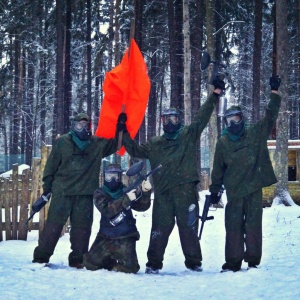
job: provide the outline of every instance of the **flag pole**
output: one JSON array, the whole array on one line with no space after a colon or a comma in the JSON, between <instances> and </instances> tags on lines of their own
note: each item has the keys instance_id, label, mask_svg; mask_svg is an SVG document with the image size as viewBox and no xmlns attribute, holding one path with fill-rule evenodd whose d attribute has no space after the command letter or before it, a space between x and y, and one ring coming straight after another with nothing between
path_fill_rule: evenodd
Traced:
<instances>
[{"instance_id":1,"label":"flag pole","mask_svg":"<svg viewBox=\"0 0 300 300\"><path fill-rule=\"evenodd\" d=\"M130 57L131 43L135 33L135 17L132 17L131 20L130 32L129 39L128 56L128 61L130 61ZM121 150L122 144L123 131L120 131L118 137L118 144L117 149L119 152L120 148ZM123 97L122 112L123 113L124 113L126 108L126 105L125 100ZM127 94L126 97L127 99ZM130 78L129 79L130 81Z\"/></svg>"}]
</instances>

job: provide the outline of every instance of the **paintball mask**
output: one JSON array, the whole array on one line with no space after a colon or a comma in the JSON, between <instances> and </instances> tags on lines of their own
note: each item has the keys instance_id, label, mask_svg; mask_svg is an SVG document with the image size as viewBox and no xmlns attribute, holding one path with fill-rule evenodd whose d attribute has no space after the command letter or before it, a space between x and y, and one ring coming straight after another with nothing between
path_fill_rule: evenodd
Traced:
<instances>
[{"instance_id":1,"label":"paintball mask","mask_svg":"<svg viewBox=\"0 0 300 300\"><path fill-rule=\"evenodd\" d=\"M89 116L83 113L80 113L74 117L74 119L72 122L72 130L79 139L83 141L86 141L90 139L92 135L91 128L91 124Z\"/></svg>"},{"instance_id":2,"label":"paintball mask","mask_svg":"<svg viewBox=\"0 0 300 300\"><path fill-rule=\"evenodd\" d=\"M224 121L227 127L228 132L235 135L239 134L243 128L244 127L243 114L239 106L233 106L226 110L226 111L224 115Z\"/></svg>"},{"instance_id":3,"label":"paintball mask","mask_svg":"<svg viewBox=\"0 0 300 300\"><path fill-rule=\"evenodd\" d=\"M163 130L168 133L173 133L177 131L181 126L181 122L179 113L175 108L171 108L162 112L162 116Z\"/></svg>"},{"instance_id":4,"label":"paintball mask","mask_svg":"<svg viewBox=\"0 0 300 300\"><path fill-rule=\"evenodd\" d=\"M123 170L121 168L119 164L110 164L104 171L104 185L110 189L111 191L115 191L122 187L122 174Z\"/></svg>"}]
</instances>

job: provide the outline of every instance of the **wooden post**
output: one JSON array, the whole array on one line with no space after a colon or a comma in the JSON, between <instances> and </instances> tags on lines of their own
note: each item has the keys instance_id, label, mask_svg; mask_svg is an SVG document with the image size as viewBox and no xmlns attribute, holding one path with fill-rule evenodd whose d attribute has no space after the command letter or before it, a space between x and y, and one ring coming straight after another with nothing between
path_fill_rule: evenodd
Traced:
<instances>
[{"instance_id":1,"label":"wooden post","mask_svg":"<svg viewBox=\"0 0 300 300\"><path fill-rule=\"evenodd\" d=\"M3 229L2 220L2 210L4 206L4 180L0 179L0 242L3 241L3 234L2 232L4 228Z\"/></svg>"},{"instance_id":2,"label":"wooden post","mask_svg":"<svg viewBox=\"0 0 300 300\"><path fill-rule=\"evenodd\" d=\"M50 148L46 146L42 146L41 153L41 159L40 170L39 175L40 173L39 182L39 187L40 195L43 191L42 187L43 181L42 181L44 169L47 161L47 159L51 151L51 146ZM40 210L39 215L40 213L39 230L39 234L41 234L44 228L47 217L49 202Z\"/></svg>"},{"instance_id":3,"label":"wooden post","mask_svg":"<svg viewBox=\"0 0 300 300\"><path fill-rule=\"evenodd\" d=\"M5 226L6 236L6 240L11 240L11 228L10 211L11 202L10 199L11 199L10 194L11 196L10 190L9 181L8 179L4 179L4 189L5 207Z\"/></svg>"},{"instance_id":4,"label":"wooden post","mask_svg":"<svg viewBox=\"0 0 300 300\"><path fill-rule=\"evenodd\" d=\"M300 181L300 150L297 149L296 152L296 181Z\"/></svg>"},{"instance_id":5,"label":"wooden post","mask_svg":"<svg viewBox=\"0 0 300 300\"><path fill-rule=\"evenodd\" d=\"M40 179L41 188L42 190L42 183L43 185L42 179L45 166L48 158L51 152L52 148L52 146L45 146L44 148L43 146L42 153L41 170L41 181ZM43 214L44 221L44 225L46 221L48 216L48 211L51 200L51 198L46 205L45 205L43 209L42 208L44 215Z\"/></svg>"},{"instance_id":6,"label":"wooden post","mask_svg":"<svg viewBox=\"0 0 300 300\"><path fill-rule=\"evenodd\" d=\"M17 240L18 238L18 228L17 224L18 220L18 164L13 164L12 173L12 194L11 192L12 198L12 238L13 240Z\"/></svg>"},{"instance_id":7,"label":"wooden post","mask_svg":"<svg viewBox=\"0 0 300 300\"><path fill-rule=\"evenodd\" d=\"M41 161L41 158L39 158L35 157L34 159L33 157L32 170L32 186L30 196L30 208L29 215L31 215L32 211L32 204L37 200L39 191L38 188L39 177ZM32 228L32 225L33 219L28 222L28 226L29 232Z\"/></svg>"},{"instance_id":8,"label":"wooden post","mask_svg":"<svg viewBox=\"0 0 300 300\"><path fill-rule=\"evenodd\" d=\"M20 203L20 208L19 225L18 229L19 229L18 235L18 239L21 240L27 240L27 236L28 230L27 226L25 223L28 217L28 205L30 201L30 185L29 187L30 179L30 173L31 173L30 169L26 169L23 171L22 178L22 186L21 193L22 195Z\"/></svg>"}]
</instances>

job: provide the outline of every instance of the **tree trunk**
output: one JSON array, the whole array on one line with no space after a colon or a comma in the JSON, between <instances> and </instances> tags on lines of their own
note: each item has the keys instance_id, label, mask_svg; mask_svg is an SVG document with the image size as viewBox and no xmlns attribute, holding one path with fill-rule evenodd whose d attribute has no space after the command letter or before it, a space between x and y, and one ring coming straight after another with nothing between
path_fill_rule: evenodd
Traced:
<instances>
[{"instance_id":1,"label":"tree trunk","mask_svg":"<svg viewBox=\"0 0 300 300\"><path fill-rule=\"evenodd\" d=\"M150 54L149 74L149 78L151 82L149 99L147 116L148 120L147 133L147 139L156 135L160 133L156 129L156 123L157 125L156 119L157 113L156 115L157 108L158 98L157 100L158 94L158 88L160 84L158 81L160 70L158 63L159 59L159 52L157 51L159 48L159 38L154 34L152 39L150 39L150 43L149 47L151 50ZM159 27L157 20L159 11L154 7L151 12L153 19L151 23L152 27L151 33L157 32Z\"/></svg>"},{"instance_id":2,"label":"tree trunk","mask_svg":"<svg viewBox=\"0 0 300 300\"><path fill-rule=\"evenodd\" d=\"M116 0L114 18L115 29L114 32L115 50L115 56L114 54L115 60L115 65L118 65L120 62L122 58L122 55L120 49L120 25L119 21L120 9L121 2L120 0Z\"/></svg>"},{"instance_id":3,"label":"tree trunk","mask_svg":"<svg viewBox=\"0 0 300 300\"><path fill-rule=\"evenodd\" d=\"M107 47L108 51L108 56L107 69L109 72L112 68L113 62L113 48L114 30L114 4L115 0L110 0L110 10L109 8L110 15L109 19L108 38L108 43Z\"/></svg>"},{"instance_id":4,"label":"tree trunk","mask_svg":"<svg viewBox=\"0 0 300 300\"><path fill-rule=\"evenodd\" d=\"M190 29L189 6L189 0L183 0L183 27L184 49L184 106L185 120L185 124L188 125L191 123L191 89L190 85L191 77L191 58L190 35Z\"/></svg>"},{"instance_id":5,"label":"tree trunk","mask_svg":"<svg viewBox=\"0 0 300 300\"><path fill-rule=\"evenodd\" d=\"M182 32L183 20L182 4L182 0L168 0L168 15L169 35L170 69L171 90L170 99L170 106L179 109L181 112L181 117L183 117L183 78L183 36Z\"/></svg>"},{"instance_id":6,"label":"tree trunk","mask_svg":"<svg viewBox=\"0 0 300 300\"><path fill-rule=\"evenodd\" d=\"M214 58L215 54L215 38L213 34L215 27L214 21L215 1L213 0L206 0L206 20L207 50L210 55ZM209 141L210 173L212 171L216 143L218 138L217 125L217 115L213 112L208 125L209 127ZM213 92L213 85L207 85L207 93L210 94ZM212 73L212 69L210 67L208 70L208 78L210 78Z\"/></svg>"},{"instance_id":7,"label":"tree trunk","mask_svg":"<svg viewBox=\"0 0 300 300\"><path fill-rule=\"evenodd\" d=\"M91 43L91 0L87 0L87 48L87 92L86 90L87 96L87 113L91 118L92 116L92 107L91 102L92 84L91 75L92 77L91 58L91 48L92 50Z\"/></svg>"},{"instance_id":8,"label":"tree trunk","mask_svg":"<svg viewBox=\"0 0 300 300\"><path fill-rule=\"evenodd\" d=\"M194 11L195 9L194 22L192 27L191 36L191 55L192 59L191 70L191 119L193 120L195 115L200 108L201 102L201 80L202 76L200 67L201 61L201 56L203 37L203 26L205 13L204 0L196 0L194 6L195 4ZM201 173L201 138L197 145L197 169L199 176Z\"/></svg>"},{"instance_id":9,"label":"tree trunk","mask_svg":"<svg viewBox=\"0 0 300 300\"><path fill-rule=\"evenodd\" d=\"M56 25L57 35L56 72L56 100L54 104L53 123L53 142L57 137L57 135L64 133L64 122L60 121L64 119L64 72L63 68L64 64L64 29L65 27L63 23L63 2L60 0L56 0L56 13L57 21Z\"/></svg>"},{"instance_id":10,"label":"tree trunk","mask_svg":"<svg viewBox=\"0 0 300 300\"><path fill-rule=\"evenodd\" d=\"M72 19L72 0L67 0L66 3L66 24L65 37L64 66L64 113L63 111L64 119L64 132L62 133L66 133L69 131L70 125L70 110L72 99L72 90L71 67L71 41Z\"/></svg>"},{"instance_id":11,"label":"tree trunk","mask_svg":"<svg viewBox=\"0 0 300 300\"><path fill-rule=\"evenodd\" d=\"M22 83L22 72L21 53L21 48L19 40L15 40L14 44L15 48L14 59L14 102L12 106L13 108L13 112L12 121L13 125L12 132L12 143L10 144L11 164L18 163L18 158L19 150L18 152L19 143L20 127L20 123L21 95L20 91Z\"/></svg>"},{"instance_id":12,"label":"tree trunk","mask_svg":"<svg viewBox=\"0 0 300 300\"><path fill-rule=\"evenodd\" d=\"M282 80L282 84L280 90L282 97L281 106L277 123L277 134L275 156L275 171L278 181L275 187L273 203L278 204L293 205L294 203L288 191L288 122L289 118L288 107L288 76L289 72L288 67L289 52L288 43L289 43L287 25L287 0L276 0L276 30L277 66L277 70Z\"/></svg>"},{"instance_id":13,"label":"tree trunk","mask_svg":"<svg viewBox=\"0 0 300 300\"><path fill-rule=\"evenodd\" d=\"M142 0L135 0L134 3L134 24L130 25L134 27L132 29L131 27L130 37L133 33L133 36L140 50L142 51L143 47L143 34L142 36L143 28L143 11L144 1ZM145 143L147 139L146 136L146 125L145 118L144 118L140 127L137 135L135 140L140 143ZM134 32L131 31L133 30Z\"/></svg>"},{"instance_id":14,"label":"tree trunk","mask_svg":"<svg viewBox=\"0 0 300 300\"><path fill-rule=\"evenodd\" d=\"M261 77L261 58L262 36L262 10L263 0L255 0L255 10L254 17L255 15L254 43L254 48L252 61L253 69L253 80L252 93L253 91L252 97L253 101L252 112L252 118L254 123L258 122L260 118L260 91L261 83L260 85Z\"/></svg>"},{"instance_id":15,"label":"tree trunk","mask_svg":"<svg viewBox=\"0 0 300 300\"><path fill-rule=\"evenodd\" d=\"M33 149L34 142L33 137L33 126L34 122L33 121L35 117L33 113L34 102L35 86L35 80L34 82L35 74L35 63L34 65L35 58L32 49L29 49L27 57L28 57L28 68L27 77L28 75L27 83L28 85L27 96L25 100L26 105L25 110L26 114L25 115L25 128L26 132L25 136L26 144L26 151L25 149L26 154L25 156L26 158L25 163L30 166L31 166Z\"/></svg>"}]
</instances>

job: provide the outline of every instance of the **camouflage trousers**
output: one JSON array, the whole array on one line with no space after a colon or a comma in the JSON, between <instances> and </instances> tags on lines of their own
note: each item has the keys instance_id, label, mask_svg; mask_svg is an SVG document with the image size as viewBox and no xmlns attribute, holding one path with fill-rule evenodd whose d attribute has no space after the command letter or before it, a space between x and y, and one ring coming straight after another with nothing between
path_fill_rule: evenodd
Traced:
<instances>
[{"instance_id":1,"label":"camouflage trousers","mask_svg":"<svg viewBox=\"0 0 300 300\"><path fill-rule=\"evenodd\" d=\"M138 239L136 236L124 238L114 239L109 239L101 237L98 232L98 234L89 252L84 255L83 259L83 263L85 267L89 270L93 270L104 269L122 272L127 273L137 273L140 268L138 261L136 250L136 240Z\"/></svg>"},{"instance_id":2,"label":"camouflage trousers","mask_svg":"<svg viewBox=\"0 0 300 300\"><path fill-rule=\"evenodd\" d=\"M246 262L258 265L260 264L262 253L262 190L259 190L242 198L232 199L228 199L228 202L225 208L225 225L226 233L225 256L226 263L233 266L240 268L243 260Z\"/></svg>"},{"instance_id":3,"label":"camouflage trousers","mask_svg":"<svg viewBox=\"0 0 300 300\"><path fill-rule=\"evenodd\" d=\"M33 262L48 262L53 253L61 234L64 225L70 217L71 228L70 233L70 240L72 252L69 255L69 265L72 266L82 263L83 254L87 252L91 233L91 228L93 221L93 199L92 195L80 196L65 196L53 194L49 208L47 221L44 229L39 239L39 243L34 252Z\"/></svg>"},{"instance_id":4,"label":"camouflage trousers","mask_svg":"<svg viewBox=\"0 0 300 300\"><path fill-rule=\"evenodd\" d=\"M196 204L196 211L199 212L198 194L195 183L189 183L176 186L162 193L155 196L153 204L152 224L149 247L147 252L148 260L146 266L156 269L162 269L165 250L167 246L169 237L175 225L175 219L177 224L180 238L181 246L185 259L185 263L186 267L191 269L202 265L202 255L200 245L198 238L198 218L192 226L188 226L188 209L191 204Z\"/></svg>"}]
</instances>

